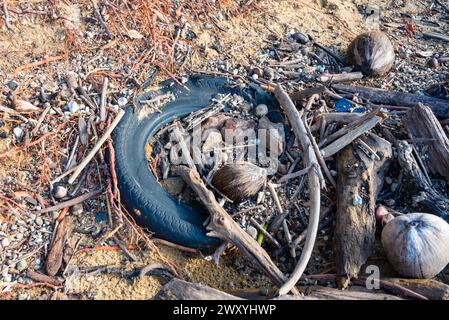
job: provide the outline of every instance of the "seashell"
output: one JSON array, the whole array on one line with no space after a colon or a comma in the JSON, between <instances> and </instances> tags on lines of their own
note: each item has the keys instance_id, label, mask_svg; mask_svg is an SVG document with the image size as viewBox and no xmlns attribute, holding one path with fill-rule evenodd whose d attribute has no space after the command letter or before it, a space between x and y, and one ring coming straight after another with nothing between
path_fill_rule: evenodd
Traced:
<instances>
[{"instance_id":1,"label":"seashell","mask_svg":"<svg viewBox=\"0 0 449 320\"><path fill-rule=\"evenodd\" d=\"M367 76L378 76L386 74L393 66L395 59L395 54L393 46L386 34L378 30L376 30L368 33L362 34L352 41L348 49L348 59L350 64Z\"/></svg>"},{"instance_id":2,"label":"seashell","mask_svg":"<svg viewBox=\"0 0 449 320\"><path fill-rule=\"evenodd\" d=\"M386 224L382 232L381 240L388 259L397 272L404 276L414 278L432 278L445 268L449 261L449 224L442 219L434 215L423 213L412 213L397 217Z\"/></svg>"},{"instance_id":3,"label":"seashell","mask_svg":"<svg viewBox=\"0 0 449 320\"><path fill-rule=\"evenodd\" d=\"M212 185L216 187L221 192L234 202L239 202L258 193L260 189L264 186L267 180L267 173L266 169L257 166L249 162L243 161L225 165L219 169L217 171L214 175L212 181Z\"/></svg>"}]
</instances>

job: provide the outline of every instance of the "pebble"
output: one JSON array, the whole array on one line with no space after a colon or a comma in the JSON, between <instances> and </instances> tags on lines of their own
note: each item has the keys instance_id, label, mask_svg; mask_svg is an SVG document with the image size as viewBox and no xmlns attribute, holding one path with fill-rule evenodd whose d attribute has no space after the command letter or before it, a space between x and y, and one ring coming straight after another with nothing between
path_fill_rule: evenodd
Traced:
<instances>
[{"instance_id":1,"label":"pebble","mask_svg":"<svg viewBox=\"0 0 449 320\"><path fill-rule=\"evenodd\" d=\"M23 136L23 129L20 127L16 127L13 129L13 133L14 135L17 140L21 140L21 139Z\"/></svg>"},{"instance_id":2,"label":"pebble","mask_svg":"<svg viewBox=\"0 0 449 320\"><path fill-rule=\"evenodd\" d=\"M119 97L121 98L118 98L117 102L120 107L121 107L125 106L128 102L128 99L124 97Z\"/></svg>"},{"instance_id":3,"label":"pebble","mask_svg":"<svg viewBox=\"0 0 449 320\"><path fill-rule=\"evenodd\" d=\"M258 80L259 77L258 74L254 73L253 75L252 73L252 77L254 80Z\"/></svg>"},{"instance_id":4,"label":"pebble","mask_svg":"<svg viewBox=\"0 0 449 320\"><path fill-rule=\"evenodd\" d=\"M437 69L439 66L439 61L435 58L430 58L427 62L427 64L430 68L435 69Z\"/></svg>"},{"instance_id":5,"label":"pebble","mask_svg":"<svg viewBox=\"0 0 449 320\"><path fill-rule=\"evenodd\" d=\"M35 222L38 226L42 226L43 225L43 221L41 217L37 217L35 220Z\"/></svg>"},{"instance_id":6,"label":"pebble","mask_svg":"<svg viewBox=\"0 0 449 320\"><path fill-rule=\"evenodd\" d=\"M53 190L53 195L56 199L60 199L65 197L67 194L67 188L63 187L65 186L57 185L59 186L55 186L55 188Z\"/></svg>"},{"instance_id":7,"label":"pebble","mask_svg":"<svg viewBox=\"0 0 449 320\"><path fill-rule=\"evenodd\" d=\"M3 130L0 130L0 139L6 139L8 136L7 132Z\"/></svg>"},{"instance_id":8,"label":"pebble","mask_svg":"<svg viewBox=\"0 0 449 320\"><path fill-rule=\"evenodd\" d=\"M310 41L309 36L301 32L297 32L293 34L292 33L291 38L297 42L302 44L306 44Z\"/></svg>"},{"instance_id":9,"label":"pebble","mask_svg":"<svg viewBox=\"0 0 449 320\"><path fill-rule=\"evenodd\" d=\"M71 114L73 114L79 111L80 108L78 104L74 101L70 101L67 105L68 109Z\"/></svg>"},{"instance_id":10,"label":"pebble","mask_svg":"<svg viewBox=\"0 0 449 320\"><path fill-rule=\"evenodd\" d=\"M274 77L274 71L273 69L269 67L265 67L263 70L263 74L264 78L268 80L272 80Z\"/></svg>"},{"instance_id":11,"label":"pebble","mask_svg":"<svg viewBox=\"0 0 449 320\"><path fill-rule=\"evenodd\" d=\"M1 243L2 247L5 248L9 246L10 244L10 240L8 238L4 238Z\"/></svg>"},{"instance_id":12,"label":"pebble","mask_svg":"<svg viewBox=\"0 0 449 320\"><path fill-rule=\"evenodd\" d=\"M395 200L393 199L389 199L385 201L386 205L390 207L393 206L394 206L395 202Z\"/></svg>"},{"instance_id":13,"label":"pebble","mask_svg":"<svg viewBox=\"0 0 449 320\"><path fill-rule=\"evenodd\" d=\"M9 81L7 84L7 85L9 89L14 91L15 90L19 87L19 84L16 82L12 80L13 81Z\"/></svg>"},{"instance_id":14,"label":"pebble","mask_svg":"<svg viewBox=\"0 0 449 320\"><path fill-rule=\"evenodd\" d=\"M267 105L263 104L258 104L255 109L255 113L258 117L262 117L266 115L268 113L268 109Z\"/></svg>"},{"instance_id":15,"label":"pebble","mask_svg":"<svg viewBox=\"0 0 449 320\"><path fill-rule=\"evenodd\" d=\"M82 213L83 213L83 207L82 203L78 203L80 204L77 204L73 206L72 206L71 210L73 215L78 215Z\"/></svg>"},{"instance_id":16,"label":"pebble","mask_svg":"<svg viewBox=\"0 0 449 320\"><path fill-rule=\"evenodd\" d=\"M261 287L259 290L260 297L261 296L268 296L269 291L268 288L264 287Z\"/></svg>"},{"instance_id":17,"label":"pebble","mask_svg":"<svg viewBox=\"0 0 449 320\"><path fill-rule=\"evenodd\" d=\"M256 228L252 226L250 226L247 228L247 232L252 238L256 239L258 234L258 232Z\"/></svg>"},{"instance_id":18,"label":"pebble","mask_svg":"<svg viewBox=\"0 0 449 320\"><path fill-rule=\"evenodd\" d=\"M22 260L18 262L17 263L15 268L20 272L21 272L27 269L28 266L26 260Z\"/></svg>"},{"instance_id":19,"label":"pebble","mask_svg":"<svg viewBox=\"0 0 449 320\"><path fill-rule=\"evenodd\" d=\"M18 300L26 300L28 299L28 295L26 293L22 293L18 295Z\"/></svg>"}]
</instances>

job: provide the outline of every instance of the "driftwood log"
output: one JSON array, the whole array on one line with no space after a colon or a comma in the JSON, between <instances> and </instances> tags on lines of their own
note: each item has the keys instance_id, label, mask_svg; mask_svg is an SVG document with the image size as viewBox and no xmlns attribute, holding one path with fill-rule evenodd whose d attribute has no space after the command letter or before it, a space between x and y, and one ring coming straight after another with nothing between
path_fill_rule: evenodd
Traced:
<instances>
[{"instance_id":1,"label":"driftwood log","mask_svg":"<svg viewBox=\"0 0 449 320\"><path fill-rule=\"evenodd\" d=\"M429 146L430 170L435 174L439 174L445 177L449 183L449 141L441 125L430 108L419 103L416 107L408 111L402 120L407 130L413 139L417 138L424 139L424 143Z\"/></svg>"},{"instance_id":2,"label":"driftwood log","mask_svg":"<svg viewBox=\"0 0 449 320\"><path fill-rule=\"evenodd\" d=\"M45 268L48 275L53 276L58 272L62 264L64 251L64 246L66 242L69 237L73 227L72 222L72 217L66 216L59 224L56 231L52 244L47 257Z\"/></svg>"},{"instance_id":3,"label":"driftwood log","mask_svg":"<svg viewBox=\"0 0 449 320\"><path fill-rule=\"evenodd\" d=\"M396 145L398 152L398 160L401 167L402 176L401 187L400 191L405 201L421 203L430 209L434 214L439 216L449 222L449 199L445 197L433 188L415 159L413 155L413 148L405 141L398 141Z\"/></svg>"},{"instance_id":4,"label":"driftwood log","mask_svg":"<svg viewBox=\"0 0 449 320\"><path fill-rule=\"evenodd\" d=\"M333 288L329 288L321 286L301 287L304 295L285 295L274 298L273 300L401 300L401 298L387 294L379 290L375 291L358 287L354 287L344 291ZM197 283L193 283L177 279L173 279L161 288L159 292L153 297L153 300L244 300L246 299ZM245 292L244 296L254 299L261 298L256 294L249 295Z\"/></svg>"},{"instance_id":5,"label":"driftwood log","mask_svg":"<svg viewBox=\"0 0 449 320\"><path fill-rule=\"evenodd\" d=\"M243 230L221 206L217 202L213 193L207 188L196 170L183 166L179 166L176 171L182 178L193 190L210 213L210 218L206 229L211 231L207 235L218 238L231 243L244 253L251 261L255 262L260 269L273 281L275 285L280 286L287 280L285 276L273 262L267 253L248 233ZM294 288L292 288L292 293L300 293Z\"/></svg>"},{"instance_id":6,"label":"driftwood log","mask_svg":"<svg viewBox=\"0 0 449 320\"><path fill-rule=\"evenodd\" d=\"M414 108L419 103L421 103L430 106L434 114L439 118L449 118L449 104L447 100L440 99L416 94L393 91L388 91L380 89L365 87L337 84L330 86L336 90L342 92L357 94L361 97L368 100L373 103Z\"/></svg>"},{"instance_id":7,"label":"driftwood log","mask_svg":"<svg viewBox=\"0 0 449 320\"><path fill-rule=\"evenodd\" d=\"M152 300L243 300L240 298L221 291L198 283L194 283L188 282L178 279L173 279L161 288L161 289L155 296Z\"/></svg>"},{"instance_id":8,"label":"driftwood log","mask_svg":"<svg viewBox=\"0 0 449 320\"><path fill-rule=\"evenodd\" d=\"M394 278L386 278L387 281L401 286L411 290L424 296L430 300L449 300L449 286L439 281L431 279L416 279Z\"/></svg>"},{"instance_id":9,"label":"driftwood log","mask_svg":"<svg viewBox=\"0 0 449 320\"><path fill-rule=\"evenodd\" d=\"M358 276L361 267L372 252L375 236L375 198L382 182L384 172L388 166L388 162L392 154L391 143L373 134L363 138L364 142L377 154L379 160L375 160L360 150L358 146L351 144L339 152L337 156L337 202L336 223L334 237L334 244L336 263L336 271L342 281L339 285L346 287L350 279Z\"/></svg>"}]
</instances>

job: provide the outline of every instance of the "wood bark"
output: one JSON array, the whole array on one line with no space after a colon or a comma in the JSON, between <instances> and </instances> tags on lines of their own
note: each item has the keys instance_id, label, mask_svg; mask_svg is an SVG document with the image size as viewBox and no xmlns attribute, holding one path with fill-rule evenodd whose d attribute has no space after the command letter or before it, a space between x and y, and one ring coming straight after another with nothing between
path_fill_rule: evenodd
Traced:
<instances>
[{"instance_id":1,"label":"wood bark","mask_svg":"<svg viewBox=\"0 0 449 320\"><path fill-rule=\"evenodd\" d=\"M337 156L337 202L336 223L334 237L334 242L337 274L342 277L340 285L346 287L350 278L357 277L361 267L366 261L372 251L375 237L375 199L383 179L383 171L387 168L388 162L392 154L391 144L385 140L375 135L371 135L365 138L365 142L379 156L380 160L374 160L353 145L348 146L339 152Z\"/></svg>"},{"instance_id":2,"label":"wood bark","mask_svg":"<svg viewBox=\"0 0 449 320\"><path fill-rule=\"evenodd\" d=\"M380 104L409 107L413 108L419 103L421 103L429 106L438 118L449 118L449 104L447 100L440 99L426 96L403 92L391 91L380 89L365 87L337 84L333 84L332 88L341 92L346 92L359 95L359 96L368 100L373 103Z\"/></svg>"},{"instance_id":3,"label":"wood bark","mask_svg":"<svg viewBox=\"0 0 449 320\"><path fill-rule=\"evenodd\" d=\"M47 256L46 264L45 268L48 275L53 276L58 272L62 264L63 259L64 247L66 242L69 237L73 227L72 224L72 217L66 216L59 224L57 228L53 242L50 250Z\"/></svg>"},{"instance_id":4,"label":"wood bark","mask_svg":"<svg viewBox=\"0 0 449 320\"><path fill-rule=\"evenodd\" d=\"M267 253L248 233L243 230L221 206L217 202L213 193L207 188L196 170L183 166L179 166L176 171L182 178L193 190L210 213L209 223L206 228L209 231L208 236L219 238L231 243L244 253L250 260L255 262L260 269L278 286L282 285L287 279L279 269L273 262ZM294 288L291 292L298 293Z\"/></svg>"},{"instance_id":5,"label":"wood bark","mask_svg":"<svg viewBox=\"0 0 449 320\"><path fill-rule=\"evenodd\" d=\"M402 120L407 130L413 138L433 139L424 143L429 146L430 168L434 174L439 174L445 177L449 183L449 141L441 125L430 108L419 103L416 107L408 111Z\"/></svg>"}]
</instances>

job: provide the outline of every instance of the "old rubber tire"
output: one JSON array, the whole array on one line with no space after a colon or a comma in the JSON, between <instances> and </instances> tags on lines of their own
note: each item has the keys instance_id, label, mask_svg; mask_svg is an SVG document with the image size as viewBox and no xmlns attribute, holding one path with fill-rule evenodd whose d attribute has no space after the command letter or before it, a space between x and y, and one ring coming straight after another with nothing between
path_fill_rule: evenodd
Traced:
<instances>
[{"instance_id":1,"label":"old rubber tire","mask_svg":"<svg viewBox=\"0 0 449 320\"><path fill-rule=\"evenodd\" d=\"M134 111L132 107L127 108L124 116L114 133L114 145L116 156L116 169L121 198L127 209L134 217L137 223L151 231L157 237L192 248L209 248L214 247L221 243L219 239L207 236L203 224L207 214L184 203L178 203L175 198L162 188L148 168L148 164L144 149L150 138L162 127L173 120L184 116L192 112L211 104L211 98L218 93L236 93L253 103L264 103L274 110L278 110L272 97L255 86L247 85L243 88L232 88L228 86L228 81L224 78L193 76L185 85L190 91L168 80L160 86L164 89L149 94L150 96L172 92L176 98L164 106L161 113L153 113L143 116L144 110L138 105Z\"/></svg>"}]
</instances>

